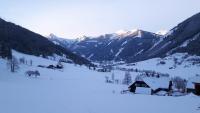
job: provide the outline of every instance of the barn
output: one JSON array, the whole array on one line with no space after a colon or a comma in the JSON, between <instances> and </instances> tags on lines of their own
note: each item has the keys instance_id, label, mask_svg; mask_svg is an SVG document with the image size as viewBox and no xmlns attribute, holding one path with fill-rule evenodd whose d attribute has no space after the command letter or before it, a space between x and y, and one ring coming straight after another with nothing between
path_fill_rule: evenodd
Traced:
<instances>
[{"instance_id":1,"label":"barn","mask_svg":"<svg viewBox=\"0 0 200 113\"><path fill-rule=\"evenodd\" d=\"M149 94L153 95L151 94L162 95L167 95L168 93L171 89L172 83L168 77L158 77L160 78L154 77L146 77L140 80L137 80L129 86L129 91L137 94Z\"/></svg>"}]
</instances>

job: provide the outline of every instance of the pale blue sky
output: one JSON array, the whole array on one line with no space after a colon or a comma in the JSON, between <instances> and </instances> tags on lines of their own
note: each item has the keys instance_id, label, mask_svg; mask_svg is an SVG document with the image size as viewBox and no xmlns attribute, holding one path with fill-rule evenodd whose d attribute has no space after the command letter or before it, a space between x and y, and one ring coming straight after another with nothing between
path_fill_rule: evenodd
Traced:
<instances>
[{"instance_id":1,"label":"pale blue sky","mask_svg":"<svg viewBox=\"0 0 200 113\"><path fill-rule=\"evenodd\" d=\"M115 32L121 29L129 30L137 28L142 29L148 31L155 32L161 29L165 29L168 30L187 18L199 12L200 12L200 0L0 0L0 17L8 21L12 21L13 22L45 36L51 33L53 33L59 36L68 38L72 38L83 35L96 36L102 34Z\"/></svg>"}]
</instances>

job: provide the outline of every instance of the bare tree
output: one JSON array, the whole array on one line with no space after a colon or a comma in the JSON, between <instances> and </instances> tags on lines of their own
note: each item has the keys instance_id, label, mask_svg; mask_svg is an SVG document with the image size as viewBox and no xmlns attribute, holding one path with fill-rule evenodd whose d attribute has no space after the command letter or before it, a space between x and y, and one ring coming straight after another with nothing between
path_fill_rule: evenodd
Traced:
<instances>
[{"instance_id":1,"label":"bare tree","mask_svg":"<svg viewBox=\"0 0 200 113\"><path fill-rule=\"evenodd\" d=\"M143 81L143 79L141 78L144 78L140 75L138 75L135 77L135 81Z\"/></svg>"},{"instance_id":2,"label":"bare tree","mask_svg":"<svg viewBox=\"0 0 200 113\"><path fill-rule=\"evenodd\" d=\"M178 76L173 78L172 79L173 83L175 87L176 88L180 91L184 91L186 87L186 82L187 84L186 80L182 79L182 78Z\"/></svg>"},{"instance_id":3,"label":"bare tree","mask_svg":"<svg viewBox=\"0 0 200 113\"><path fill-rule=\"evenodd\" d=\"M12 56L12 58L8 60L7 64L8 68L12 71L10 72L14 72L19 69L19 63L16 57L14 56Z\"/></svg>"},{"instance_id":4,"label":"bare tree","mask_svg":"<svg viewBox=\"0 0 200 113\"><path fill-rule=\"evenodd\" d=\"M126 71L125 74L123 81L123 84L128 85L132 82L132 78L130 72L128 71Z\"/></svg>"},{"instance_id":5,"label":"bare tree","mask_svg":"<svg viewBox=\"0 0 200 113\"><path fill-rule=\"evenodd\" d=\"M113 72L112 74L112 79L113 83L115 79L115 76Z\"/></svg>"},{"instance_id":6,"label":"bare tree","mask_svg":"<svg viewBox=\"0 0 200 113\"><path fill-rule=\"evenodd\" d=\"M23 57L19 59L19 61L21 64L25 64L25 58Z\"/></svg>"},{"instance_id":7,"label":"bare tree","mask_svg":"<svg viewBox=\"0 0 200 113\"><path fill-rule=\"evenodd\" d=\"M33 61L31 59L30 61L30 66L34 65L33 64Z\"/></svg>"},{"instance_id":8,"label":"bare tree","mask_svg":"<svg viewBox=\"0 0 200 113\"><path fill-rule=\"evenodd\" d=\"M105 76L106 83L109 83L109 77L107 76Z\"/></svg>"},{"instance_id":9,"label":"bare tree","mask_svg":"<svg viewBox=\"0 0 200 113\"><path fill-rule=\"evenodd\" d=\"M57 64L56 67L58 69L63 69L64 67L62 63L62 60L60 59Z\"/></svg>"},{"instance_id":10,"label":"bare tree","mask_svg":"<svg viewBox=\"0 0 200 113\"><path fill-rule=\"evenodd\" d=\"M178 59L176 58L173 59L174 63L173 66L175 69L178 63Z\"/></svg>"}]
</instances>

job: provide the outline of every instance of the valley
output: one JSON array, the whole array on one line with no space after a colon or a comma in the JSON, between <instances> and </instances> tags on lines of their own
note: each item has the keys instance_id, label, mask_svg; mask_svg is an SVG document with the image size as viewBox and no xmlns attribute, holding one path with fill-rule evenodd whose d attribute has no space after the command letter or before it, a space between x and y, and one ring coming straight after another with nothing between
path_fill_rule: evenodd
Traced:
<instances>
[{"instance_id":1,"label":"valley","mask_svg":"<svg viewBox=\"0 0 200 113\"><path fill-rule=\"evenodd\" d=\"M42 65L55 64L58 62L38 57L32 56L19 53L14 51L13 54L18 58L23 57L28 60L33 59L33 66L20 64L20 69L16 73L12 73L7 69L6 60L0 59L0 69L5 71L1 71L0 78L0 90L1 88L0 105L1 107L0 112L9 113L14 113L12 112L21 113L45 113L43 112L54 113L56 112L63 113L69 112L74 113L109 113L111 112L120 113L124 112L129 113L135 112L146 113L146 112L151 113L159 112L166 113L173 112L180 113L189 113L187 112L197 113L199 112L198 107L200 103L200 98L193 94L189 94L185 96L176 97L172 96L161 96L141 94L135 94L131 93L121 94L121 90L127 89L128 85L116 84L111 84L105 83L105 76L111 77L112 72L106 72L106 73L90 70L84 66L76 66L73 64L67 64L63 63L65 69L61 70L55 70L37 67L37 65ZM39 77L29 77L24 74L28 70L37 70L41 73ZM114 70L115 77L121 80L124 76L125 72ZM143 65L145 68L145 63L138 63L138 68ZM138 74L134 73L130 73L133 79Z\"/></svg>"},{"instance_id":2,"label":"valley","mask_svg":"<svg viewBox=\"0 0 200 113\"><path fill-rule=\"evenodd\" d=\"M31 18L14 22L19 22L19 25L0 17L0 113L199 113L200 111L200 13L197 13L180 22L169 30L160 30L157 32L140 29L113 31L115 25L119 27L119 23L127 24L132 26L131 22L124 23L113 17L112 21L105 22L103 14L93 13L100 18L89 16L93 10L89 10L88 14L82 13L76 5L72 5L68 0L65 4L71 7L64 6L51 10L45 9L46 13L35 12L36 8L30 13L25 13L38 18ZM59 37L59 35L65 34L65 32L70 34L77 30L75 35L81 35L81 37L70 37L71 39ZM68 23L70 17L76 16L76 14L81 14L84 18L73 18L74 23ZM165 17L167 21L160 22L163 26L167 23L173 24L170 19ZM90 36L82 35L87 32L93 33L97 33L101 35ZM63 18L55 19L57 15L70 16L61 21ZM71 11L76 9L76 13L66 12L62 11L66 8L72 8L65 11ZM114 23L112 30L107 29L113 21ZM132 15L120 16L120 18L135 16L134 13ZM148 20L146 16L152 16L147 13L142 20ZM155 23L148 27L156 27L159 21ZM141 25L146 26L151 24L141 22ZM105 30L111 31L110 33L101 33ZM48 17L57 11L56 16ZM177 18L183 13L182 9L180 15L172 16ZM29 23L27 28L20 25L25 25ZM59 33L57 36L50 32ZM85 0L78 5L85 4ZM103 7L97 11L100 11L107 7ZM105 27L97 26L100 25L108 25ZM157 19L157 14L152 20ZM96 22L90 21L96 18ZM45 23L44 29L40 30ZM40 16L42 18L35 22ZM51 34L48 37L45 33ZM87 26L92 23L92 27ZM28 30L35 28L38 30ZM114 15L119 12L108 15ZM50 2L50 1L44 3L46 4ZM77 22L78 19L82 21ZM41 30L43 33L39 34ZM61 33L62 30L66 31ZM172 6L170 1L170 7Z\"/></svg>"}]
</instances>

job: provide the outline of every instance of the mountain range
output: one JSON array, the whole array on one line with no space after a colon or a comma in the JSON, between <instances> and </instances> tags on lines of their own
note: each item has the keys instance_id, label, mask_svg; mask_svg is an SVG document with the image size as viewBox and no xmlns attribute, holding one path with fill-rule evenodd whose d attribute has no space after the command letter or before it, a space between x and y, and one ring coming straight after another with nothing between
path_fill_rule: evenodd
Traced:
<instances>
[{"instance_id":1,"label":"mountain range","mask_svg":"<svg viewBox=\"0 0 200 113\"><path fill-rule=\"evenodd\" d=\"M124 32L120 32L109 34L102 35L98 37L93 38L84 36L80 39L72 40L70 41L66 40L64 41L59 38L58 37L57 39L55 35L50 35L49 38L52 41L56 44L60 45L73 51L77 54L78 54L93 61L107 61L114 60L119 61L123 60L124 61L129 59L140 54L151 47L162 38L162 36L157 34L141 30L135 29L137 30L133 30Z\"/></svg>"},{"instance_id":2,"label":"mountain range","mask_svg":"<svg viewBox=\"0 0 200 113\"><path fill-rule=\"evenodd\" d=\"M54 55L55 54L66 57L76 63L81 64L90 64L90 61L99 61L97 62L106 61L123 61L128 63L141 61L149 59L158 57L162 58L175 53L187 53L191 55L196 55L200 56L200 12L182 22L173 28L168 32L163 31L156 33L154 33L139 29L136 29L128 31L121 30L115 33L106 34L96 37L92 37L84 36L80 38L74 39L66 39L58 37L51 33L48 37L44 37L27 29L13 23L0 19L0 56L4 58L5 57L11 57L11 50L13 49L23 53L37 56L41 56L45 57Z\"/></svg>"},{"instance_id":3,"label":"mountain range","mask_svg":"<svg viewBox=\"0 0 200 113\"><path fill-rule=\"evenodd\" d=\"M89 37L85 36L72 40L59 38L52 34L47 38L55 44L59 45L70 50L79 55L93 61L115 61L134 62L141 61L157 57L165 57L172 54L177 53L187 53L191 55L200 55L200 12L182 22L173 28L168 32L166 34L162 32L158 33L154 33L138 29L133 30L129 31L125 31L121 30L115 33L107 34L102 35L97 37Z\"/></svg>"}]
</instances>

